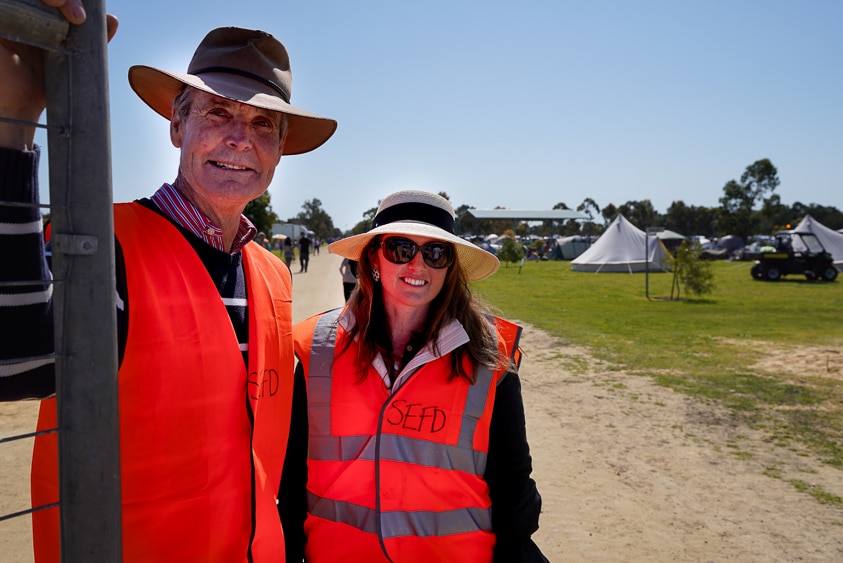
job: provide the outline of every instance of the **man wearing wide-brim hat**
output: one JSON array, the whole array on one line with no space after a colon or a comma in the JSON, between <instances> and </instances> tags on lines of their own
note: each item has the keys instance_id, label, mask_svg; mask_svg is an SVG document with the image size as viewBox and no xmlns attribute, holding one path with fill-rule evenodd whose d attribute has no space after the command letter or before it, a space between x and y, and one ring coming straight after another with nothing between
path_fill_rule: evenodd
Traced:
<instances>
[{"instance_id":1,"label":"man wearing wide-brim hat","mask_svg":"<svg viewBox=\"0 0 843 563\"><path fill-rule=\"evenodd\" d=\"M302 154L320 146L335 132L336 122L291 105L291 71L287 50L275 37L263 31L227 27L212 30L200 43L185 74L137 65L129 70L129 84L145 103L170 121L170 141L181 151L176 181L163 184L150 198L114 206L118 308L119 390L123 561L271 561L302 560L306 439L289 434L307 413L294 407L291 277L283 262L254 242L256 229L242 214L246 204L266 191L282 155ZM0 175L12 179L0 191L0 200L37 203L37 150L31 150L35 127L1 122L0 127ZM8 41L0 43L0 55L24 64L0 66L0 83L15 85L13 89L0 87L0 107L14 119L39 117L44 108L43 93L20 100L20 92L38 92L41 68L31 50ZM0 301L0 326L13 327L16 337L42 354L52 352L49 292ZM16 255L43 256L38 209L0 207L0 222L33 227L0 231L0 248L15 248ZM23 365L0 378L0 399L43 398L55 393L54 365ZM38 437L33 455L33 502L36 507L58 501L55 439ZM32 514L36 561L59 561L58 508ZM13 279L40 279L39 260L18 261ZM55 404L43 402L39 425L55 428Z\"/></svg>"}]
</instances>

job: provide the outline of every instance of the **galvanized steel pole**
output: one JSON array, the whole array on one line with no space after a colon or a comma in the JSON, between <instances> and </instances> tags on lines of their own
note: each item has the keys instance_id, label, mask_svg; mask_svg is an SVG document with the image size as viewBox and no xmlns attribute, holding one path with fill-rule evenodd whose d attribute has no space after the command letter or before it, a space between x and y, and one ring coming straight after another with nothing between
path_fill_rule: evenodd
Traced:
<instances>
[{"instance_id":1,"label":"galvanized steel pole","mask_svg":"<svg viewBox=\"0 0 843 563\"><path fill-rule=\"evenodd\" d=\"M53 274L57 280L54 293L56 328L58 422L59 426L59 476L62 560L66 562L121 561L121 519L114 251L105 4L103 0L85 0L87 22L69 29L63 52L49 52L44 63L47 80L48 123L65 129L49 129L50 186L52 234Z\"/></svg>"}]
</instances>

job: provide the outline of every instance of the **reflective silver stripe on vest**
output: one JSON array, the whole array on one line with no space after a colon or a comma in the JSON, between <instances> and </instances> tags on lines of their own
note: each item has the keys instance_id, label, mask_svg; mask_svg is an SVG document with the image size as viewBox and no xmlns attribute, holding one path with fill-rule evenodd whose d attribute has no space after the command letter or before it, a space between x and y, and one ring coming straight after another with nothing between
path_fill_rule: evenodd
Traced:
<instances>
[{"instance_id":1,"label":"reflective silver stripe on vest","mask_svg":"<svg viewBox=\"0 0 843 563\"><path fill-rule=\"evenodd\" d=\"M310 366L307 385L310 434L318 436L330 436L331 422L330 418L331 374L331 366L333 359L333 351L337 328L337 321L341 310L333 310L327 312L318 319L314 331L310 355ZM311 438L311 450L314 443Z\"/></svg>"},{"instance_id":2,"label":"reflective silver stripe on vest","mask_svg":"<svg viewBox=\"0 0 843 563\"><path fill-rule=\"evenodd\" d=\"M480 530L491 531L491 511L478 508L465 508L446 511L395 511L381 513L382 535L385 539L406 536L442 536L473 532ZM377 534L377 511L354 503L321 498L308 491L308 504L312 515L334 522L343 522L370 534Z\"/></svg>"},{"instance_id":3,"label":"reflective silver stripe on vest","mask_svg":"<svg viewBox=\"0 0 843 563\"><path fill-rule=\"evenodd\" d=\"M452 470L456 470L475 475L484 475L487 454L476 450L471 449L471 439L468 447L454 446L442 444L437 444L404 436L389 434L382 434L380 440L380 460L405 461L423 466ZM375 459L372 457L367 457L363 459ZM464 419L463 427L467 425Z\"/></svg>"},{"instance_id":4,"label":"reflective silver stripe on vest","mask_svg":"<svg viewBox=\"0 0 843 563\"><path fill-rule=\"evenodd\" d=\"M326 313L317 320L311 347L308 380L308 406L311 434L308 458L315 460L337 461L368 460L391 460L411 463L421 466L455 470L480 476L485 472L487 453L473 449L473 441L479 419L483 415L494 375L493 371L484 366L478 369L477 382L468 388L457 445L452 446L393 434L380 434L380 451L376 452L377 442L374 436L331 436L331 369L336 341L338 319L341 311L337 309ZM330 521L347 523L367 533L378 534L378 516L380 516L380 533L383 538L406 536L437 536L491 530L491 510L474 507L442 511L389 511L380 513L375 509L348 502L321 497L308 490L308 510L313 515Z\"/></svg>"},{"instance_id":5,"label":"reflective silver stripe on vest","mask_svg":"<svg viewBox=\"0 0 843 563\"><path fill-rule=\"evenodd\" d=\"M377 534L377 512L373 509L345 501L339 501L320 497L307 490L308 511L313 515L329 521L346 523L368 533Z\"/></svg>"},{"instance_id":6,"label":"reflective silver stripe on vest","mask_svg":"<svg viewBox=\"0 0 843 563\"><path fill-rule=\"evenodd\" d=\"M326 313L317 320L310 355L310 364L308 376L308 408L311 433L310 458L316 460L349 461L356 459L375 460L375 439L370 436L331 436L331 367L336 341L337 323L341 310L336 309ZM485 472L487 453L473 449L473 441L477 424L485 409L488 393L494 373L488 368L482 365L478 370L476 384L469 386L457 444L453 446L392 434L381 435L380 459L408 462L424 466L461 471L480 476Z\"/></svg>"},{"instance_id":7,"label":"reflective silver stripe on vest","mask_svg":"<svg viewBox=\"0 0 843 563\"><path fill-rule=\"evenodd\" d=\"M380 439L380 460L407 461L420 465L460 471L481 476L485 471L487 453L446 444L435 444L432 448L430 442L391 434L383 434ZM341 437L321 436L310 436L310 459L325 461L347 461L357 459L375 461L375 436L345 436Z\"/></svg>"}]
</instances>

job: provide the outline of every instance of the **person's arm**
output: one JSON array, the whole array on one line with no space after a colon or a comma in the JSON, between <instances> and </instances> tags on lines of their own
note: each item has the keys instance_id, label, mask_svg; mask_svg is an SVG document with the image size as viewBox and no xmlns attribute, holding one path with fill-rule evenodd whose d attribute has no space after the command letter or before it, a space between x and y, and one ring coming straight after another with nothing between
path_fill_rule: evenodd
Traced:
<instances>
[{"instance_id":1,"label":"person's arm","mask_svg":"<svg viewBox=\"0 0 843 563\"><path fill-rule=\"evenodd\" d=\"M52 285L47 283L32 285L5 285L6 282L49 280L51 276L45 259L40 210L33 205L38 203L37 175L39 156L38 149L29 151L0 148L0 201L32 204L31 207L0 205L0 282L0 320L0 400L16 400L26 398L43 398L55 393L54 359L45 357L53 353Z\"/></svg>"},{"instance_id":2,"label":"person's arm","mask_svg":"<svg viewBox=\"0 0 843 563\"><path fill-rule=\"evenodd\" d=\"M290 429L285 459L278 496L278 509L285 538L286 562L297 563L303 561L305 540L304 531L304 523L307 511L306 492L307 470L308 430L306 386L302 366L298 363L295 373Z\"/></svg>"},{"instance_id":3,"label":"person's arm","mask_svg":"<svg viewBox=\"0 0 843 563\"><path fill-rule=\"evenodd\" d=\"M22 150L32 150L35 130L34 124L38 121L46 106L43 65L43 51L38 48L0 38L0 116L20 121L21 123L0 121L0 147ZM73 24L82 24L86 17L81 0L42 0L45 5L59 8L68 21ZM106 18L107 36L108 41L115 35L118 25L118 19L109 13Z\"/></svg>"},{"instance_id":4,"label":"person's arm","mask_svg":"<svg viewBox=\"0 0 843 563\"><path fill-rule=\"evenodd\" d=\"M41 50L5 40L0 40L0 116L27 123L0 122L0 201L30 206L0 205L0 281L5 284L0 286L0 400L46 397L55 392L54 360L42 357L53 353L52 288L51 284L23 285L4 285L9 282L50 280L50 273L46 264L42 234L42 220L39 208L38 176L39 152L34 146L35 123L40 117L46 105L43 83L43 59Z\"/></svg>"},{"instance_id":5,"label":"person's arm","mask_svg":"<svg viewBox=\"0 0 843 563\"><path fill-rule=\"evenodd\" d=\"M538 528L541 509L541 499L534 480L531 478L532 462L526 435L526 424L520 382L516 373L507 373L498 386L491 420L489 449L484 477L488 484L492 503L492 525L496 538L494 561L501 563L527 563L548 561L530 537Z\"/></svg>"},{"instance_id":6,"label":"person's arm","mask_svg":"<svg viewBox=\"0 0 843 563\"><path fill-rule=\"evenodd\" d=\"M0 121L0 201L26 205L0 205L0 282L14 282L48 280L50 275L45 259L39 207L38 178L39 152L34 146L35 125L45 108L42 50L0 38L0 116L17 121ZM52 289L51 284L15 285L3 283L0 287L0 400L12 400L22 398L42 398L55 392L54 361L39 356L49 355L53 350ZM79 0L44 0L45 4L59 8L70 23L79 24L86 19ZM108 38L113 37L117 27L116 17L108 16Z\"/></svg>"}]
</instances>

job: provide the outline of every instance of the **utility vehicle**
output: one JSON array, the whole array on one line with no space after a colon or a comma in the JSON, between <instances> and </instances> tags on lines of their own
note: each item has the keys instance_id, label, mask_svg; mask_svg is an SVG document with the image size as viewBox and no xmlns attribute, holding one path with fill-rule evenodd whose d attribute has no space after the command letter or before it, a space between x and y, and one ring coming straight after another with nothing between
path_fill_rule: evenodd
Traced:
<instances>
[{"instance_id":1,"label":"utility vehicle","mask_svg":"<svg viewBox=\"0 0 843 563\"><path fill-rule=\"evenodd\" d=\"M827 252L818 238L813 233L789 230L776 233L773 245L774 251L761 252L759 258L751 268L751 273L754 279L761 280L776 281L787 275L803 275L810 280L834 281L838 273L834 265L831 254Z\"/></svg>"}]
</instances>

